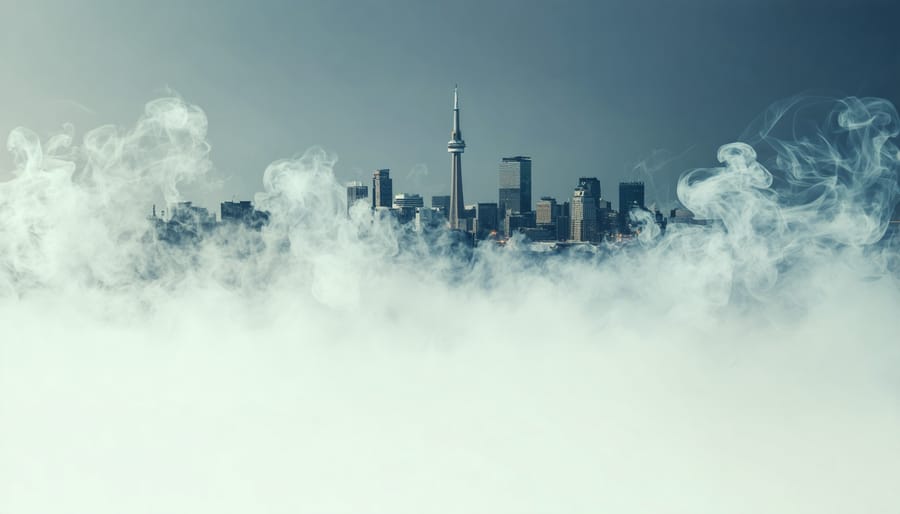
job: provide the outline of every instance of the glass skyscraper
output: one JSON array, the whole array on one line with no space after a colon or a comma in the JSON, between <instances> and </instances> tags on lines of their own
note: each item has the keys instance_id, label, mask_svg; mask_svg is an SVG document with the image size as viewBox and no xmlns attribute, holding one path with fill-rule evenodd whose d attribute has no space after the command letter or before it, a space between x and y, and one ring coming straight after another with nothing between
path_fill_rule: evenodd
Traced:
<instances>
[{"instance_id":1,"label":"glass skyscraper","mask_svg":"<svg viewBox=\"0 0 900 514\"><path fill-rule=\"evenodd\" d=\"M499 209L501 217L505 217L508 210L514 213L526 213L532 211L532 163L530 157L520 156L502 158L499 168Z\"/></svg>"}]
</instances>

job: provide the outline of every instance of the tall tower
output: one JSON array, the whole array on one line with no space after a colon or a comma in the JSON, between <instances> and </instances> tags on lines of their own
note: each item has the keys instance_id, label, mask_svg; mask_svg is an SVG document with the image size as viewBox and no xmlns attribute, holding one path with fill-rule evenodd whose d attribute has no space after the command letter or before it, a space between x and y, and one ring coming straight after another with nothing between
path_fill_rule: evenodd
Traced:
<instances>
[{"instance_id":1,"label":"tall tower","mask_svg":"<svg viewBox=\"0 0 900 514\"><path fill-rule=\"evenodd\" d=\"M461 156L466 146L461 134L459 118L458 90L455 86L454 91L453 126L451 134L451 139L448 143L448 151L451 157L451 190L449 211L448 216L450 229L457 230L460 228L460 217L464 217L464 208L463 191L461 171Z\"/></svg>"}]
</instances>

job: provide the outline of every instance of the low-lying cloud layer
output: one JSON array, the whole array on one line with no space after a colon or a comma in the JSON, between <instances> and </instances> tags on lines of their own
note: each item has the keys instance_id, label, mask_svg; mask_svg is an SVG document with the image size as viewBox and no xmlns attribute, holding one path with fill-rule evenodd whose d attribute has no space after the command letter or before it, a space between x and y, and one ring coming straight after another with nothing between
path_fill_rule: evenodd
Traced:
<instances>
[{"instance_id":1,"label":"low-lying cloud layer","mask_svg":"<svg viewBox=\"0 0 900 514\"><path fill-rule=\"evenodd\" d=\"M332 173L334 158L320 149L267 167L255 203L272 214L261 233L235 227L193 245L175 246L156 240L142 209L154 199L175 202L181 184L206 180L210 168L205 116L199 108L169 97L151 102L134 129L95 128L76 146L72 130L44 141L27 129L14 130L8 140L17 168L0 193L0 513L586 512L892 512L900 505L900 381L898 252L881 239L898 196L897 113L889 103L877 99L795 100L769 110L744 140L718 149L722 167L685 173L678 185L679 199L699 216L719 221L710 227L671 225L664 236L649 225L635 244L622 248L535 257L522 243L465 250L448 233L426 241L357 205L347 215L344 191Z\"/></svg>"}]
</instances>

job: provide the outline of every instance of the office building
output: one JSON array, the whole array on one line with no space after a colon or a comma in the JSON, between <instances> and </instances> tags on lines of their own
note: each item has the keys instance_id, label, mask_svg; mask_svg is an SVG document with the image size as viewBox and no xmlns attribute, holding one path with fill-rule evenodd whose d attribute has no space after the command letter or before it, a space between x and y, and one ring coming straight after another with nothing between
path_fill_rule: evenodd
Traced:
<instances>
[{"instance_id":1,"label":"office building","mask_svg":"<svg viewBox=\"0 0 900 514\"><path fill-rule=\"evenodd\" d=\"M431 196L431 207L438 210L445 218L448 218L449 212L450 202L451 200L449 195L441 195L437 196Z\"/></svg>"},{"instance_id":2,"label":"office building","mask_svg":"<svg viewBox=\"0 0 900 514\"><path fill-rule=\"evenodd\" d=\"M250 201L240 201L236 202L230 201L220 203L220 218L223 223L239 223L257 230L268 223L270 213L256 210Z\"/></svg>"},{"instance_id":3,"label":"office building","mask_svg":"<svg viewBox=\"0 0 900 514\"><path fill-rule=\"evenodd\" d=\"M602 222L606 213L601 208L601 191L599 179L593 177L581 177L574 191L571 204L570 233L570 238L575 241L581 241L597 243L601 241L603 237Z\"/></svg>"},{"instance_id":4,"label":"office building","mask_svg":"<svg viewBox=\"0 0 900 514\"><path fill-rule=\"evenodd\" d=\"M408 193L400 193L394 196L392 208L396 212L401 223L407 223L413 221L415 217L417 209L424 207L424 200L420 195Z\"/></svg>"},{"instance_id":5,"label":"office building","mask_svg":"<svg viewBox=\"0 0 900 514\"><path fill-rule=\"evenodd\" d=\"M372 201L372 208L391 208L393 198L392 185L392 180L390 177L389 169L381 169L373 172Z\"/></svg>"},{"instance_id":6,"label":"office building","mask_svg":"<svg viewBox=\"0 0 900 514\"><path fill-rule=\"evenodd\" d=\"M347 183L347 208L348 210L359 201L364 200L368 200L368 187L361 182L357 181Z\"/></svg>"},{"instance_id":7,"label":"office building","mask_svg":"<svg viewBox=\"0 0 900 514\"><path fill-rule=\"evenodd\" d=\"M575 188L571 204L571 239L575 241L589 241L596 242L599 238L597 232L597 207L595 198L584 188L580 186Z\"/></svg>"},{"instance_id":8,"label":"office building","mask_svg":"<svg viewBox=\"0 0 900 514\"><path fill-rule=\"evenodd\" d=\"M496 203L477 203L475 207L475 218L473 226L473 231L478 239L483 239L498 231L499 227L499 218L498 207Z\"/></svg>"},{"instance_id":9,"label":"office building","mask_svg":"<svg viewBox=\"0 0 900 514\"><path fill-rule=\"evenodd\" d=\"M518 232L522 229L531 228L535 228L535 221L534 212L518 213L507 209L507 215L504 220L504 233L507 237L511 237L514 233Z\"/></svg>"},{"instance_id":10,"label":"office building","mask_svg":"<svg viewBox=\"0 0 900 514\"><path fill-rule=\"evenodd\" d=\"M532 183L532 162L530 157L520 156L502 158L499 168L499 200L498 204L501 215L505 216L508 211L515 213L526 213L532 211L531 203Z\"/></svg>"},{"instance_id":11,"label":"office building","mask_svg":"<svg viewBox=\"0 0 900 514\"><path fill-rule=\"evenodd\" d=\"M623 182L619 184L619 212L618 221L620 233L625 234L631 233L630 224L630 212L634 209L645 209L644 200L644 182Z\"/></svg>"},{"instance_id":12,"label":"office building","mask_svg":"<svg viewBox=\"0 0 900 514\"><path fill-rule=\"evenodd\" d=\"M539 227L545 225L555 225L558 215L558 206L554 197L544 196L536 203L535 211L536 215L536 223Z\"/></svg>"}]
</instances>

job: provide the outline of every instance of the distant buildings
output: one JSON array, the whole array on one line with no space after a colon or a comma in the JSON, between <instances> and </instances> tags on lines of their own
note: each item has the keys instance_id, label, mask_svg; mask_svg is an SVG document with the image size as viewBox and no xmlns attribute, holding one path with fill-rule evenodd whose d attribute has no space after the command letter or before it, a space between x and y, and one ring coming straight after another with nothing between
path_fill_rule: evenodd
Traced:
<instances>
[{"instance_id":1,"label":"distant buildings","mask_svg":"<svg viewBox=\"0 0 900 514\"><path fill-rule=\"evenodd\" d=\"M368 200L368 187L361 182L357 181L347 183L347 208L348 210L359 201Z\"/></svg>"},{"instance_id":2,"label":"distant buildings","mask_svg":"<svg viewBox=\"0 0 900 514\"><path fill-rule=\"evenodd\" d=\"M207 235L214 233L224 226L241 226L258 231L269 222L269 213L256 210L250 201L228 202L222 202L220 206L221 222L217 221L215 214L202 207L194 206L191 201L175 203L169 207L169 217L165 219L165 211L161 216L157 216L155 204L149 218L158 240L173 244L188 244L197 243Z\"/></svg>"},{"instance_id":3,"label":"distant buildings","mask_svg":"<svg viewBox=\"0 0 900 514\"><path fill-rule=\"evenodd\" d=\"M419 194L405 193L400 193L394 196L392 208L397 211L398 218L401 223L406 223L412 221L415 217L418 208L424 207L424 200Z\"/></svg>"},{"instance_id":4,"label":"distant buildings","mask_svg":"<svg viewBox=\"0 0 900 514\"><path fill-rule=\"evenodd\" d=\"M250 201L243 201L235 202L222 202L220 205L220 216L222 223L236 223L243 224L249 228L257 230L269 222L269 213L262 211L257 211Z\"/></svg>"},{"instance_id":5,"label":"distant buildings","mask_svg":"<svg viewBox=\"0 0 900 514\"><path fill-rule=\"evenodd\" d=\"M437 196L431 196L431 207L438 210L446 219L448 217L450 204L451 199L449 195L441 195Z\"/></svg>"},{"instance_id":6,"label":"distant buildings","mask_svg":"<svg viewBox=\"0 0 900 514\"><path fill-rule=\"evenodd\" d=\"M533 242L599 243L605 240L616 242L630 237L641 228L632 225L629 214L636 209L646 210L643 182L623 182L619 184L619 213L613 210L610 203L602 198L600 180L596 177L580 177L570 199L561 203L551 196L542 196L533 206L532 197L532 158L520 155L501 158L498 169L498 203L483 202L464 205L461 157L467 147L461 133L458 89L454 89L452 128L447 148L451 159L450 195L431 195L431 208L425 208L423 196L416 193L394 193L389 169L374 170L372 178L371 205L375 219L394 219L403 224L414 224L417 231L448 229L469 234L454 234L457 241L494 239L501 243L516 233ZM155 212L151 218L167 237L183 240L207 232L217 225L214 215L188 201L171 207L169 220L157 218ZM221 224L239 223L258 230L269 221L268 213L256 211L249 201L221 203ZM351 182L346 185L347 209L369 198L369 188L361 182ZM671 212L671 223L697 223L688 211L678 209ZM657 209L650 217L664 230L668 221Z\"/></svg>"}]
</instances>

